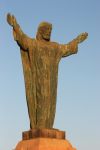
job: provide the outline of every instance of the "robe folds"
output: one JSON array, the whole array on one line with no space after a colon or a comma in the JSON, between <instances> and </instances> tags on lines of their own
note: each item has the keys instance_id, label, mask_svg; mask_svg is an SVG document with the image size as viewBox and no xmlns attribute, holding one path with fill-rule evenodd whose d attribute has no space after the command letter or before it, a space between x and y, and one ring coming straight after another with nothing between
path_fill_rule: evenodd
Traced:
<instances>
[{"instance_id":1,"label":"robe folds","mask_svg":"<svg viewBox=\"0 0 100 150\"><path fill-rule=\"evenodd\" d=\"M55 116L56 108L57 86L58 76L58 68L59 62L62 57L64 57L77 53L77 50L76 43L74 40L71 42L67 44L59 44L55 42L50 42L50 41L34 39L30 38L25 34L19 28L18 33L14 31L14 38L17 42L20 47L21 57L22 61L24 78L25 82L26 98L30 122L30 127L33 128L52 128L53 126Z\"/></svg>"},{"instance_id":2,"label":"robe folds","mask_svg":"<svg viewBox=\"0 0 100 150\"><path fill-rule=\"evenodd\" d=\"M52 128L54 121L55 114L56 108L56 103L57 87L58 69L58 65L62 54L59 48L58 49L58 44L53 42L47 42L35 40L33 40L30 45L28 50L23 50L21 47L20 53L21 51L21 56L22 60L24 77L25 83L26 94L26 98L27 102L28 110L30 121L31 128Z\"/></svg>"}]
</instances>

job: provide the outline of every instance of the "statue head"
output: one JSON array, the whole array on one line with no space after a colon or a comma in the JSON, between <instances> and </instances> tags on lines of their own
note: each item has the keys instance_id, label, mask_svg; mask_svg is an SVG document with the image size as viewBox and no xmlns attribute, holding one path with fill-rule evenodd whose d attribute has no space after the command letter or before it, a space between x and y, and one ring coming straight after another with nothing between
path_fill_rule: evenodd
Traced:
<instances>
[{"instance_id":1,"label":"statue head","mask_svg":"<svg viewBox=\"0 0 100 150\"><path fill-rule=\"evenodd\" d=\"M51 24L47 22L41 22L39 25L36 37L36 39L41 40L51 41L50 40L50 39L52 28L52 24Z\"/></svg>"}]
</instances>

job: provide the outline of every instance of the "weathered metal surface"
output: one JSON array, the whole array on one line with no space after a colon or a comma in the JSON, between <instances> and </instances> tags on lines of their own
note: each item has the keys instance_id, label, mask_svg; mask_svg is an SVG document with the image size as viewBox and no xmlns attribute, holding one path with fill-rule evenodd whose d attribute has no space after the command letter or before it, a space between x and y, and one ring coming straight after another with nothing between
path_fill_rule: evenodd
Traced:
<instances>
[{"instance_id":1,"label":"weathered metal surface","mask_svg":"<svg viewBox=\"0 0 100 150\"><path fill-rule=\"evenodd\" d=\"M36 39L33 39L24 34L17 22L15 17L8 14L7 16L7 20L9 24L13 27L13 32L14 38L17 42L20 47L21 56L22 60L23 70L25 82L26 96L27 103L29 116L30 120L30 126L32 129L35 128L52 128L53 126L55 116L56 106L57 87L58 73L58 68L59 62L63 56L64 57L74 54L76 54L78 49L78 44L86 39L88 34L87 33L83 33L78 36L78 37L67 44L59 44L55 42L51 42L50 39L51 32L52 28L52 26L50 23L44 22L39 25L38 30L36 37Z\"/></svg>"}]
</instances>

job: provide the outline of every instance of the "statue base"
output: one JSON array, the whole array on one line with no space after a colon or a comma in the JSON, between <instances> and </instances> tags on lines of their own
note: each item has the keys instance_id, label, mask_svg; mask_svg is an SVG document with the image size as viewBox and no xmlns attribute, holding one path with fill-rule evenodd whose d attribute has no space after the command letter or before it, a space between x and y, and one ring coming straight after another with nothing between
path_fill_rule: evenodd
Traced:
<instances>
[{"instance_id":1,"label":"statue base","mask_svg":"<svg viewBox=\"0 0 100 150\"><path fill-rule=\"evenodd\" d=\"M18 143L15 149L16 150L34 150L32 149L37 150L76 150L76 149L72 147L72 146L68 140L65 140L65 132L63 131L61 131L57 129L31 129L33 130L26 131L22 133L22 138L23 140Z\"/></svg>"},{"instance_id":2,"label":"statue base","mask_svg":"<svg viewBox=\"0 0 100 150\"><path fill-rule=\"evenodd\" d=\"M61 131L57 129L31 129L31 130L23 132L22 134L22 138L23 140L27 140L35 138L42 138L40 137L45 138L52 138L61 139L65 139L65 132L63 131Z\"/></svg>"}]
</instances>

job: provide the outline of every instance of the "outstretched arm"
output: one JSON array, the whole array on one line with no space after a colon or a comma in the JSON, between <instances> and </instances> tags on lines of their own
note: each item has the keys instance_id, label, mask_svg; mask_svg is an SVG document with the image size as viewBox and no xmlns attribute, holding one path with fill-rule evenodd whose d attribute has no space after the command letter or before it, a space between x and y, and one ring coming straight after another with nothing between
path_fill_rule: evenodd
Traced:
<instances>
[{"instance_id":1,"label":"outstretched arm","mask_svg":"<svg viewBox=\"0 0 100 150\"><path fill-rule=\"evenodd\" d=\"M89 33L84 32L86 33L83 33L78 36L70 42L69 43L64 45L60 45L60 48L62 52L62 57L64 57L74 54L76 54L78 50L78 44L82 42L87 38L88 34Z\"/></svg>"},{"instance_id":2,"label":"outstretched arm","mask_svg":"<svg viewBox=\"0 0 100 150\"><path fill-rule=\"evenodd\" d=\"M32 43L32 39L30 38L25 34L24 34L19 25L17 22L16 18L12 15L8 14L7 15L7 21L9 24L10 25L13 27L13 34L14 38L17 42L20 47L25 50L27 50L28 49L30 44Z\"/></svg>"}]
</instances>

